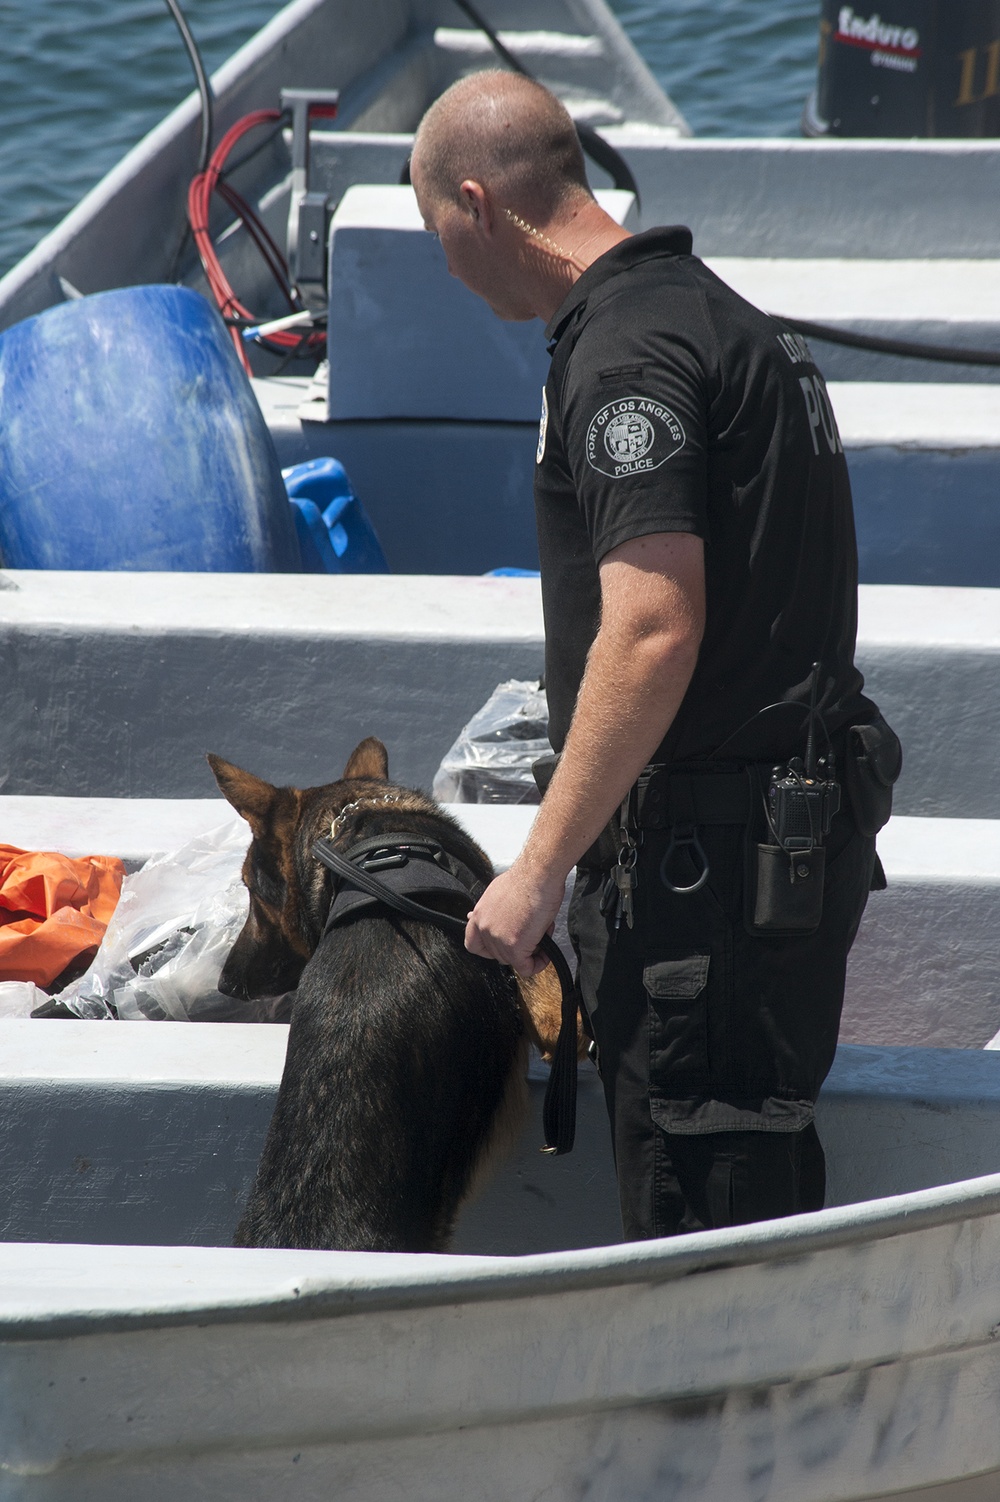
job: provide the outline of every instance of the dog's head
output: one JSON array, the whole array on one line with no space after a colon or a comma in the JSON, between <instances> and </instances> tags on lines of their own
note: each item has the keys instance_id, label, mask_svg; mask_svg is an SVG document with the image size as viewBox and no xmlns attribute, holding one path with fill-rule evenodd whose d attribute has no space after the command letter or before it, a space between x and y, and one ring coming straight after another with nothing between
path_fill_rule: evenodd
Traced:
<instances>
[{"instance_id":1,"label":"dog's head","mask_svg":"<svg viewBox=\"0 0 1000 1502\"><path fill-rule=\"evenodd\" d=\"M278 995L295 987L317 944L326 919L324 871L310 853L316 837L329 833L331 820L347 806L388 779L388 759L384 745L370 737L356 746L339 781L312 789L276 787L211 753L207 758L223 796L249 823L253 837L241 872L250 897L249 916L223 968L217 987L224 994L245 999Z\"/></svg>"}]
</instances>

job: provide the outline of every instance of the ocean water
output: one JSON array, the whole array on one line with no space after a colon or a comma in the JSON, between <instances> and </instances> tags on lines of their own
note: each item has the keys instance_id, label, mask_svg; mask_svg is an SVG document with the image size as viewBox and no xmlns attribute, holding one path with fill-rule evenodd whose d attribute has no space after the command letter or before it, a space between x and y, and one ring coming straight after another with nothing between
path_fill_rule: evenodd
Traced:
<instances>
[{"instance_id":1,"label":"ocean water","mask_svg":"<svg viewBox=\"0 0 1000 1502\"><path fill-rule=\"evenodd\" d=\"M0 0L0 275L26 253L140 137L191 90L189 61L163 0ZM612 7L650 68L700 136L796 135L803 102L814 81L819 0L611 0ZM210 72L281 7L273 0L186 0L184 8ZM489 0L480 0L488 16Z\"/></svg>"}]
</instances>

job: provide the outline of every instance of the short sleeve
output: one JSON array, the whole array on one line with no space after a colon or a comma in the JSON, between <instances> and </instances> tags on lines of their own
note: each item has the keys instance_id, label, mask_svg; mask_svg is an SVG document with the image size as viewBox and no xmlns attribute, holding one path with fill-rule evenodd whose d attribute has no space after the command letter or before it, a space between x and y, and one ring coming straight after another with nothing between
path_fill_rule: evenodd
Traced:
<instances>
[{"instance_id":1,"label":"short sleeve","mask_svg":"<svg viewBox=\"0 0 1000 1502\"><path fill-rule=\"evenodd\" d=\"M596 561L626 541L656 532L686 532L707 537L707 401L702 361L695 341L680 328L653 328L644 299L633 302L626 296L607 300L581 331L566 370L561 395L563 446Z\"/></svg>"}]
</instances>

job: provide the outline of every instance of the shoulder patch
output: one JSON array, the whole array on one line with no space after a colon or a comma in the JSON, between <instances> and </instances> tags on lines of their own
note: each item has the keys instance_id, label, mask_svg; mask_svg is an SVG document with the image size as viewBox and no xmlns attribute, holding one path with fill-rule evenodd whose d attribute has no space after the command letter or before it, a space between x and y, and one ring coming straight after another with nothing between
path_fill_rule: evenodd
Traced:
<instances>
[{"instance_id":1,"label":"shoulder patch","mask_svg":"<svg viewBox=\"0 0 1000 1502\"><path fill-rule=\"evenodd\" d=\"M631 395L606 404L596 412L589 425L586 438L587 458L592 468L613 478L655 470L678 452L686 443L686 436L679 420L669 408L651 399Z\"/></svg>"},{"instance_id":2,"label":"shoulder patch","mask_svg":"<svg viewBox=\"0 0 1000 1502\"><path fill-rule=\"evenodd\" d=\"M540 465L544 456L547 432L548 412L546 387L542 387L542 403L536 452L536 465Z\"/></svg>"}]
</instances>

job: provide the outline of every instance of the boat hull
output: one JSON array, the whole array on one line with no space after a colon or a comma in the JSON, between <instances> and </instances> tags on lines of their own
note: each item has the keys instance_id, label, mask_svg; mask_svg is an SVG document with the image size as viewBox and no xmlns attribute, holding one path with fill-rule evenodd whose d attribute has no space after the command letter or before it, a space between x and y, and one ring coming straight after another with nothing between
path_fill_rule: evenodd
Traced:
<instances>
[{"instance_id":1,"label":"boat hull","mask_svg":"<svg viewBox=\"0 0 1000 1502\"><path fill-rule=\"evenodd\" d=\"M44 1247L4 1248L5 1338L0 1345L5 1400L0 1426L8 1499L82 1502L159 1501L186 1495L244 1502L265 1498L505 1502L525 1496L605 1502L846 1502L988 1475L1000 1469L1000 1177L898 1199L663 1243L518 1259L434 1258L324 1253L147 1250ZM39 1288L49 1307L33 1310Z\"/></svg>"}]
</instances>

